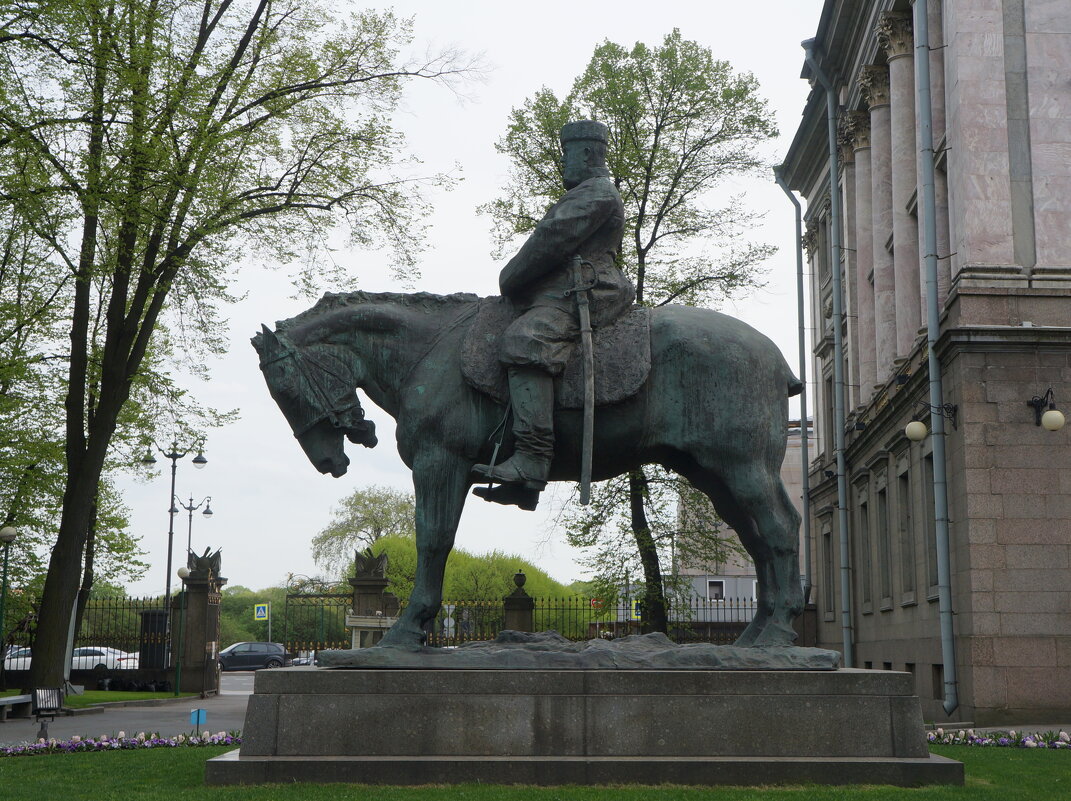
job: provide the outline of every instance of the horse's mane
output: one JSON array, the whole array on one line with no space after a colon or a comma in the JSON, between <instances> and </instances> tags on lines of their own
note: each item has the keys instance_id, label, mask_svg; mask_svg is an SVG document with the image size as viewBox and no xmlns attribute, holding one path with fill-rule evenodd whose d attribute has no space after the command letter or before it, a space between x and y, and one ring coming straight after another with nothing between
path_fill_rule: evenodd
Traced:
<instances>
[{"instance_id":1,"label":"horse's mane","mask_svg":"<svg viewBox=\"0 0 1071 801\"><path fill-rule=\"evenodd\" d=\"M479 296L471 293L454 293L447 295L440 295L426 292L410 293L387 292L379 293L360 291L342 293L327 293L311 308L291 318L276 322L277 331L282 332L300 325L315 317L354 305L363 304L392 304L423 311L437 311L447 307L473 303L479 300Z\"/></svg>"}]
</instances>

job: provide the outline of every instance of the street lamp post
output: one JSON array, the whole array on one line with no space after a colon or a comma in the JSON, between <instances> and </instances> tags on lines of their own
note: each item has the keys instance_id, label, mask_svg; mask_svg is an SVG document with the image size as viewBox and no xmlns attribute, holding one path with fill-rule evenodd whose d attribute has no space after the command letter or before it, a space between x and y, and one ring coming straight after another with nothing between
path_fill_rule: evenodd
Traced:
<instances>
[{"instance_id":1,"label":"street lamp post","mask_svg":"<svg viewBox=\"0 0 1071 801\"><path fill-rule=\"evenodd\" d=\"M166 602L170 605L174 527L174 522L178 512L175 502L175 487L177 467L177 461L189 454L192 448L179 452L177 441L173 441L168 452L156 446L157 450L167 459L171 460L171 485L170 490L171 505L169 509L169 522L165 594ZM203 447L198 446L197 454L192 461L195 467L199 469L204 467L207 461L203 454ZM141 461L146 466L154 465L156 461L152 452L153 445L149 445Z\"/></svg>"},{"instance_id":2,"label":"street lamp post","mask_svg":"<svg viewBox=\"0 0 1071 801\"><path fill-rule=\"evenodd\" d=\"M194 506L193 497L191 494L188 505L183 503L173 496L172 502L173 506L177 502L180 507L188 512L188 529L187 554L192 550L192 518L193 512L201 508L202 504L205 508L202 514L206 519L211 518L214 514L210 505L212 499L209 495Z\"/></svg>"},{"instance_id":3,"label":"street lamp post","mask_svg":"<svg viewBox=\"0 0 1071 801\"><path fill-rule=\"evenodd\" d=\"M181 691L181 672L185 649L185 636L184 632L186 616L186 608L187 594L185 581L190 576L190 570L184 566L177 571L177 575L183 582L179 597L180 609L180 614L178 630L178 655L175 661L175 678L174 695L178 696Z\"/></svg>"},{"instance_id":4,"label":"street lamp post","mask_svg":"<svg viewBox=\"0 0 1071 801\"><path fill-rule=\"evenodd\" d=\"M0 670L3 669L6 653L5 627L6 599L8 584L8 574L9 554L11 545L18 535L15 528L11 526L0 527L0 540L3 544L4 552L2 583L2 589L0 589Z\"/></svg>"}]
</instances>

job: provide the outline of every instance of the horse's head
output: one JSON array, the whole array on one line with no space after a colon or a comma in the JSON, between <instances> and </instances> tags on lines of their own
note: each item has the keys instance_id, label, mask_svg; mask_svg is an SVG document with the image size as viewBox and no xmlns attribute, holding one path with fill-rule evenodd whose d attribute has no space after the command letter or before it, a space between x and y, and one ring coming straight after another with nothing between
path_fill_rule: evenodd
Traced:
<instances>
[{"instance_id":1,"label":"horse's head","mask_svg":"<svg viewBox=\"0 0 1071 801\"><path fill-rule=\"evenodd\" d=\"M320 472L339 477L346 472L349 462L343 447L343 436L356 444L373 447L377 444L374 422L366 421L355 388L355 382L351 370L330 345L310 345L299 348L287 341L284 334L277 334L263 325L262 332L253 337L252 342L260 357L260 365L271 395L281 410L310 461Z\"/></svg>"}]
</instances>

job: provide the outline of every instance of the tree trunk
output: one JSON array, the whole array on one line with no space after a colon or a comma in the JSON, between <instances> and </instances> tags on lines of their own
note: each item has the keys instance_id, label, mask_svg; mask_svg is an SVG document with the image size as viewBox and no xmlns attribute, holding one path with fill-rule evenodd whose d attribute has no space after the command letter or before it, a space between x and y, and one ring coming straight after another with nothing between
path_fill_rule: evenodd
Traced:
<instances>
[{"instance_id":1,"label":"tree trunk","mask_svg":"<svg viewBox=\"0 0 1071 801\"><path fill-rule=\"evenodd\" d=\"M95 538L99 507L96 499L93 504L84 551L84 565L81 585L77 596L75 618L75 629L76 636L81 630L85 611L94 583Z\"/></svg>"},{"instance_id":2,"label":"tree trunk","mask_svg":"<svg viewBox=\"0 0 1071 801\"><path fill-rule=\"evenodd\" d=\"M642 468L629 474L629 489L631 524L644 574L645 590L644 600L641 607L641 629L644 633L655 632L668 633L668 618L662 576L657 549L648 523L644 506L644 497L647 480Z\"/></svg>"}]
</instances>

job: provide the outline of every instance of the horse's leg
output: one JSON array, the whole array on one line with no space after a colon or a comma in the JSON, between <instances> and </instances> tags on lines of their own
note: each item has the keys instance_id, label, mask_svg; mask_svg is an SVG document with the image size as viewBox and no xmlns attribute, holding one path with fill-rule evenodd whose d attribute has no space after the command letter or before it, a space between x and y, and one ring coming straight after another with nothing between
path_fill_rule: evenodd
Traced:
<instances>
[{"instance_id":1,"label":"horse's leg","mask_svg":"<svg viewBox=\"0 0 1071 801\"><path fill-rule=\"evenodd\" d=\"M414 586L408 604L397 621L384 636L380 644L412 648L420 646L425 638L425 627L437 614L441 605L444 571L454 540L469 484L468 475L471 464L445 452L418 456L414 461L413 470L416 505L417 566Z\"/></svg>"},{"instance_id":2,"label":"horse's leg","mask_svg":"<svg viewBox=\"0 0 1071 801\"><path fill-rule=\"evenodd\" d=\"M752 646L766 625L773 607L772 599L768 590L774 580L768 551L750 515L738 504L726 485L711 472L700 469L687 469L681 472L695 487L707 495L721 519L733 529L741 543L755 564L757 581L756 609L751 621L734 643L739 646Z\"/></svg>"},{"instance_id":3,"label":"horse's leg","mask_svg":"<svg viewBox=\"0 0 1071 801\"><path fill-rule=\"evenodd\" d=\"M791 645L797 637L791 623L803 610L803 600L799 568L798 547L800 516L791 502L778 473L757 459L749 463L735 465L730 475L724 477L726 487L743 514L754 522L755 536L754 550L745 540L744 545L756 561L760 588L760 606L766 614L760 630L745 631L755 645Z\"/></svg>"}]
</instances>

